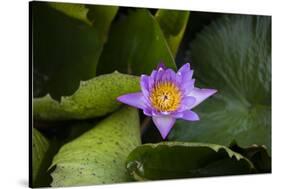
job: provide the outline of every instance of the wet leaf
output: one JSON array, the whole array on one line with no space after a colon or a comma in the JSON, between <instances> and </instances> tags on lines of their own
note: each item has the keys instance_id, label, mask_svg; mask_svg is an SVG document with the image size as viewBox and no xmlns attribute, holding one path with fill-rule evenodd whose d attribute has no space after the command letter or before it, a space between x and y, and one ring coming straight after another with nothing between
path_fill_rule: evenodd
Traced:
<instances>
[{"instance_id":1,"label":"wet leaf","mask_svg":"<svg viewBox=\"0 0 281 189\"><path fill-rule=\"evenodd\" d=\"M48 151L50 147L50 143L47 138L44 137L39 131L34 128L33 127L32 140L32 187L37 187L44 186L48 181L47 169L49 165L47 159Z\"/></svg>"},{"instance_id":2,"label":"wet leaf","mask_svg":"<svg viewBox=\"0 0 281 189\"><path fill-rule=\"evenodd\" d=\"M116 99L117 97L127 93L136 92L140 90L139 77L115 72L111 74L107 74L99 76L87 81L81 82L79 88L74 94L70 96L62 97L60 103L53 99L49 95L39 98L35 98L33 101L33 113L34 119L39 120L61 120L82 119L91 118L104 115L111 112L115 111L121 104Z\"/></svg>"},{"instance_id":3,"label":"wet leaf","mask_svg":"<svg viewBox=\"0 0 281 189\"><path fill-rule=\"evenodd\" d=\"M128 73L136 75L145 74L150 74L152 70L156 68L159 63L163 61L167 67L176 68L175 63L168 45L158 23L148 10L141 9L133 12L130 12L128 16L112 24L108 40L103 50L97 70L98 74L102 74L111 72L115 70L119 71L123 73Z\"/></svg>"},{"instance_id":4,"label":"wet leaf","mask_svg":"<svg viewBox=\"0 0 281 189\"><path fill-rule=\"evenodd\" d=\"M55 3L37 2L33 2L31 7L32 17L32 29L33 33L32 44L33 65L34 89L34 95L37 97L49 93L53 99L60 100L61 96L65 96L73 94L77 89L81 80L87 80L95 76L97 63L99 59L107 33L109 26L117 11L117 7L114 8L110 7L107 9L102 6L89 9L85 5L75 4ZM86 15L94 15L95 19L92 16L90 21ZM99 12L96 15L92 11Z\"/></svg>"},{"instance_id":5,"label":"wet leaf","mask_svg":"<svg viewBox=\"0 0 281 189\"><path fill-rule=\"evenodd\" d=\"M265 148L267 147L263 146L254 145L244 148L242 148L235 144L236 145L231 145L231 147L230 147L232 150L241 154L252 162L256 169L258 173L270 173L271 171L271 161L272 161L267 149Z\"/></svg>"},{"instance_id":6,"label":"wet leaf","mask_svg":"<svg viewBox=\"0 0 281 189\"><path fill-rule=\"evenodd\" d=\"M163 143L149 144L145 144L133 150L128 157L127 162L127 168L133 177L137 180L150 180L169 179L184 178L210 176L228 175L239 174L248 174L252 172L253 166L250 161L239 154L234 152L226 147L214 144L179 142L161 142Z\"/></svg>"},{"instance_id":7,"label":"wet leaf","mask_svg":"<svg viewBox=\"0 0 281 189\"><path fill-rule=\"evenodd\" d=\"M159 24L163 32L171 50L174 57L176 57L177 51L181 42L183 36L185 32L187 23L189 18L189 11L172 10L164 9L160 9L155 13L155 18Z\"/></svg>"},{"instance_id":8,"label":"wet leaf","mask_svg":"<svg viewBox=\"0 0 281 189\"><path fill-rule=\"evenodd\" d=\"M204 102L193 110L200 115L200 121L194 122L190 122L179 120L176 124L169 137L170 140L213 143L229 146L234 141L243 148L254 144L261 145L265 145L271 154L271 21L270 17L262 16L251 16L231 15L222 17L203 30L193 42L191 51L192 57L192 63L191 65L195 72L195 76L201 87L208 88L214 88L218 90L217 94Z\"/></svg>"},{"instance_id":9,"label":"wet leaf","mask_svg":"<svg viewBox=\"0 0 281 189\"><path fill-rule=\"evenodd\" d=\"M138 111L132 108L124 107L103 120L91 129L62 147L54 158L52 164L55 168L54 172L51 174L53 179L52 186L56 187L65 186L76 186L96 184L114 183L130 181L130 179L126 171L125 162L129 152L137 146L141 144Z\"/></svg>"}]
</instances>

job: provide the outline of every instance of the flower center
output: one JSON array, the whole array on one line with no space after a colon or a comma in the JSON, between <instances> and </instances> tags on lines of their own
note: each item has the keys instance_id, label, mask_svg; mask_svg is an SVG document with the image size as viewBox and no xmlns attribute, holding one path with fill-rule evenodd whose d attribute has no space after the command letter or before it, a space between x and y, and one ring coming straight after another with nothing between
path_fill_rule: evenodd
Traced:
<instances>
[{"instance_id":1,"label":"flower center","mask_svg":"<svg viewBox=\"0 0 281 189\"><path fill-rule=\"evenodd\" d=\"M175 111L179 107L181 100L181 92L177 86L174 83L170 82L160 82L155 84L150 94L150 97L149 97L153 107L158 111L167 112Z\"/></svg>"}]
</instances>

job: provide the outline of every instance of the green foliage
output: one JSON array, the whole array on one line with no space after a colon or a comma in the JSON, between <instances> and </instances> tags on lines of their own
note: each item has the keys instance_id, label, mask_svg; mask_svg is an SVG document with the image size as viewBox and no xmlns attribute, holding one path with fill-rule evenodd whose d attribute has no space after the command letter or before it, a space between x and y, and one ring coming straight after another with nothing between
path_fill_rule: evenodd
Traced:
<instances>
[{"instance_id":1,"label":"green foliage","mask_svg":"<svg viewBox=\"0 0 281 189\"><path fill-rule=\"evenodd\" d=\"M65 14L70 17L81 20L87 24L91 25L91 22L88 20L87 15L89 10L84 6L86 5L80 4L63 3L53 2L49 2L48 5L57 10Z\"/></svg>"},{"instance_id":2,"label":"green foliage","mask_svg":"<svg viewBox=\"0 0 281 189\"><path fill-rule=\"evenodd\" d=\"M114 6L106 6L98 5L100 6L92 5L86 5L86 6L89 10L87 17L91 22L94 28L98 28L98 33L103 43L106 42L106 41L108 37L108 31L110 27L112 21L116 14L118 10L118 7Z\"/></svg>"},{"instance_id":3,"label":"green foliage","mask_svg":"<svg viewBox=\"0 0 281 189\"><path fill-rule=\"evenodd\" d=\"M37 98L33 99L33 115L35 119L42 120L61 120L82 119L91 118L104 115L111 112L115 111L121 104L115 99L119 96L127 93L136 92L140 90L139 77L115 72L111 74L107 74L99 76L87 81L81 82L80 86L76 92L72 96L62 97L61 101L58 102L50 97L50 95L46 95L45 97Z\"/></svg>"},{"instance_id":4,"label":"green foliage","mask_svg":"<svg viewBox=\"0 0 281 189\"><path fill-rule=\"evenodd\" d=\"M270 154L266 151L268 151L266 147L264 146L253 145L245 148L242 148L236 145L236 144L229 147L234 151L239 153L251 161L254 165L256 169L259 173L267 173L271 172L271 159Z\"/></svg>"},{"instance_id":5,"label":"green foliage","mask_svg":"<svg viewBox=\"0 0 281 189\"><path fill-rule=\"evenodd\" d=\"M32 13L32 40L33 86L34 92L33 105L34 127L45 126L39 130L33 129L32 140L32 187L47 186L75 186L123 182L135 180L151 180L256 173L267 173L271 171L271 18L262 16L243 16L233 15L223 16L205 28L198 35L195 31L187 39L197 36L191 44L191 64L198 87L218 89L218 93L194 109L200 117L201 121L193 122L178 120L169 136L170 142L163 142L155 144L141 144L140 135L140 122L143 128L153 121L140 120L138 112L135 108L121 107L116 97L129 93L141 91L139 78L140 74L150 74L161 61L168 67L176 70L175 58L185 32L189 17L189 11L166 10L160 9L152 16L150 9L119 9L115 6L103 6L61 3L33 2L31 7ZM151 141L159 140L150 132L146 137ZM205 24L199 23L200 27Z\"/></svg>"},{"instance_id":6,"label":"green foliage","mask_svg":"<svg viewBox=\"0 0 281 189\"><path fill-rule=\"evenodd\" d=\"M253 144L264 145L271 151L271 21L269 17L257 16L241 16L233 15L223 17L204 29L193 42L191 51L192 61L191 65L195 72L195 78L200 82L202 87L214 88L219 91L213 98L209 99L201 105L194 109L200 116L200 121L196 122L177 121L174 129L169 138L171 140L214 143L229 146L234 140L240 147L247 147Z\"/></svg>"},{"instance_id":7,"label":"green foliage","mask_svg":"<svg viewBox=\"0 0 281 189\"><path fill-rule=\"evenodd\" d=\"M128 157L127 162L127 167L132 176L137 180L151 180L168 179L183 178L205 176L227 175L234 174L247 174L253 172L253 166L249 160L239 154L234 152L228 148L220 145L199 143L177 142L164 142L156 144L145 144L133 150Z\"/></svg>"},{"instance_id":8,"label":"green foliage","mask_svg":"<svg viewBox=\"0 0 281 189\"><path fill-rule=\"evenodd\" d=\"M155 18L159 24L163 32L171 50L174 57L176 57L177 51L179 47L181 41L184 34L189 17L189 11L169 10L164 9L160 9L155 13Z\"/></svg>"},{"instance_id":9,"label":"green foliage","mask_svg":"<svg viewBox=\"0 0 281 189\"><path fill-rule=\"evenodd\" d=\"M102 121L94 127L79 137L64 145L59 151L53 160L52 166L56 166L54 172L51 174L53 179L52 186L58 187L61 186L77 186L93 184L112 183L129 181L130 179L125 166L125 162L129 152L137 146L141 144L140 135L138 111L132 108L124 107L124 108L114 113Z\"/></svg>"},{"instance_id":10,"label":"green foliage","mask_svg":"<svg viewBox=\"0 0 281 189\"><path fill-rule=\"evenodd\" d=\"M49 93L54 99L59 100L61 96L71 95L78 87L81 80L87 80L94 76L96 72L96 68L103 46L104 40L101 36L106 35L109 26L116 13L117 8L111 8L103 12L104 7L97 6L93 11L99 12L98 13L96 18L91 17L90 21L86 16L89 14L95 16L95 13L91 13L91 10L85 7L85 5L56 3L33 2L32 7L32 14L35 15L32 19L33 33L33 59L35 87L36 90L34 92L36 96L41 96L47 93ZM90 24L92 20L94 23Z\"/></svg>"},{"instance_id":11,"label":"green foliage","mask_svg":"<svg viewBox=\"0 0 281 189\"><path fill-rule=\"evenodd\" d=\"M130 13L127 17L115 23L113 23L110 31L108 41L105 46L100 59L97 70L98 75L111 72L117 70L123 73L128 73L136 75L145 74L150 74L152 70L156 68L161 61L164 61L166 66L174 69L176 68L175 63L170 50L163 34L157 22L148 10L142 9Z\"/></svg>"},{"instance_id":12,"label":"green foliage","mask_svg":"<svg viewBox=\"0 0 281 189\"><path fill-rule=\"evenodd\" d=\"M47 153L49 149L50 145L50 143L38 130L34 129L33 128L32 139L32 187L37 187L44 186L48 180L47 169L49 165L48 164L48 160L45 158L48 158Z\"/></svg>"}]
</instances>

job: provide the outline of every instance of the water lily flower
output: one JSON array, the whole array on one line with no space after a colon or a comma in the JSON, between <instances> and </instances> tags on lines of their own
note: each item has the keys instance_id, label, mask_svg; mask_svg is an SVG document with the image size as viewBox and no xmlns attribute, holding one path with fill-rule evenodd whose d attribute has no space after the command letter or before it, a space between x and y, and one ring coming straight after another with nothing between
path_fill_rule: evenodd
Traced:
<instances>
[{"instance_id":1,"label":"water lily flower","mask_svg":"<svg viewBox=\"0 0 281 189\"><path fill-rule=\"evenodd\" d=\"M181 119L191 121L196 121L200 119L196 112L190 110L218 91L214 89L199 89L194 86L195 79L192 79L193 73L189 63L185 63L176 74L172 69L164 67L164 64L159 64L156 70L153 70L150 76L145 75L141 75L140 83L141 87L141 92L125 94L117 98L118 101L137 108L142 109L144 114L148 116L152 116L152 120L159 131L163 139L165 139L175 123L176 119Z\"/></svg>"}]
</instances>

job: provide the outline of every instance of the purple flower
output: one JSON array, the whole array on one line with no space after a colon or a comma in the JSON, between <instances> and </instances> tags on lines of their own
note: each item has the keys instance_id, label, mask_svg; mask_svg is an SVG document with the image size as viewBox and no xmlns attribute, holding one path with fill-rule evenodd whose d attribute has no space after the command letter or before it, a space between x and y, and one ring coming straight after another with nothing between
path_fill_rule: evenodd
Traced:
<instances>
[{"instance_id":1,"label":"purple flower","mask_svg":"<svg viewBox=\"0 0 281 189\"><path fill-rule=\"evenodd\" d=\"M189 63L185 63L176 73L171 69L167 68L162 64L158 64L157 70L153 70L150 76L145 75L141 75L141 79L140 83L141 87L141 92L126 94L117 98L120 102L142 109L145 115L151 116L154 123L160 132L163 139L165 139L177 119L182 119L190 121L195 121L199 120L199 116L191 110L193 108L218 91L214 89L199 89L194 86L195 79L192 79L193 72L190 68Z\"/></svg>"}]
</instances>

